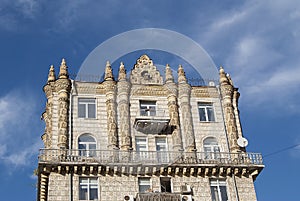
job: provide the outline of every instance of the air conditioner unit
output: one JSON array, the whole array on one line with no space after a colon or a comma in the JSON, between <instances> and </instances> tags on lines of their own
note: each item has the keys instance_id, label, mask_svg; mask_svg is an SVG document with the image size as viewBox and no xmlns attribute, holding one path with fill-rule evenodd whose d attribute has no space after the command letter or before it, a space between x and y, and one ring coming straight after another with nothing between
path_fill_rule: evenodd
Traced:
<instances>
[{"instance_id":1,"label":"air conditioner unit","mask_svg":"<svg viewBox=\"0 0 300 201\"><path fill-rule=\"evenodd\" d=\"M191 192L191 188L190 185L182 185L181 188L181 192L184 193L190 193Z\"/></svg>"},{"instance_id":2,"label":"air conditioner unit","mask_svg":"<svg viewBox=\"0 0 300 201\"><path fill-rule=\"evenodd\" d=\"M132 195L128 195L124 196L124 201L134 201L134 196Z\"/></svg>"},{"instance_id":3,"label":"air conditioner unit","mask_svg":"<svg viewBox=\"0 0 300 201\"><path fill-rule=\"evenodd\" d=\"M181 195L181 201L192 201L192 195Z\"/></svg>"}]
</instances>

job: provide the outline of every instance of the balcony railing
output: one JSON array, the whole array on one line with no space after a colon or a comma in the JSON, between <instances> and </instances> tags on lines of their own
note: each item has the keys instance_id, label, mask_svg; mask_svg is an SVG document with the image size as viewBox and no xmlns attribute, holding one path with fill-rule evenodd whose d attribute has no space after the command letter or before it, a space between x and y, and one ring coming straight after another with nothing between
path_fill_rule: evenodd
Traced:
<instances>
[{"instance_id":1,"label":"balcony railing","mask_svg":"<svg viewBox=\"0 0 300 201\"><path fill-rule=\"evenodd\" d=\"M197 165L206 164L251 165L263 165L262 155L259 153L246 153L242 152L238 153L212 152L183 152L165 151L161 152L153 151L132 151L110 150L85 150L41 149L39 156L39 162L41 163L45 162L50 163L97 163L103 165L170 165L193 164Z\"/></svg>"}]
</instances>

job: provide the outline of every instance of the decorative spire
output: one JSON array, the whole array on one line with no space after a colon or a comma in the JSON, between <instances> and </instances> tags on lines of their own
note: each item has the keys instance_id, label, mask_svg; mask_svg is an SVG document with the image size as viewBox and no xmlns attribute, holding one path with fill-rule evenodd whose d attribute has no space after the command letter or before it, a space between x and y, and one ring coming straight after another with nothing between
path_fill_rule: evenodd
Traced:
<instances>
[{"instance_id":1,"label":"decorative spire","mask_svg":"<svg viewBox=\"0 0 300 201\"><path fill-rule=\"evenodd\" d=\"M228 82L228 77L226 75L224 70L222 66L221 66L219 71L220 79L220 83L223 84L228 84L229 80Z\"/></svg>"},{"instance_id":2,"label":"decorative spire","mask_svg":"<svg viewBox=\"0 0 300 201\"><path fill-rule=\"evenodd\" d=\"M47 82L51 82L56 80L55 72L54 67L55 66L51 65L49 71L48 78Z\"/></svg>"},{"instance_id":3,"label":"decorative spire","mask_svg":"<svg viewBox=\"0 0 300 201\"><path fill-rule=\"evenodd\" d=\"M174 79L171 68L170 67L168 63L166 66L165 77L166 83L170 82L174 82Z\"/></svg>"},{"instance_id":4,"label":"decorative spire","mask_svg":"<svg viewBox=\"0 0 300 201\"><path fill-rule=\"evenodd\" d=\"M66 78L64 79L68 79L68 75L69 77L68 72L68 67L67 67L65 59L63 57L61 64L59 74L59 79Z\"/></svg>"},{"instance_id":5,"label":"decorative spire","mask_svg":"<svg viewBox=\"0 0 300 201\"><path fill-rule=\"evenodd\" d=\"M114 80L114 79L111 66L109 61L107 61L105 71L105 76L104 80L106 81L107 80Z\"/></svg>"},{"instance_id":6,"label":"decorative spire","mask_svg":"<svg viewBox=\"0 0 300 201\"><path fill-rule=\"evenodd\" d=\"M126 70L124 65L122 61L120 64L119 71L118 81L119 80L126 80Z\"/></svg>"},{"instance_id":7,"label":"decorative spire","mask_svg":"<svg viewBox=\"0 0 300 201\"><path fill-rule=\"evenodd\" d=\"M178 83L186 83L187 81L184 70L182 66L183 65L179 65L178 72Z\"/></svg>"}]
</instances>

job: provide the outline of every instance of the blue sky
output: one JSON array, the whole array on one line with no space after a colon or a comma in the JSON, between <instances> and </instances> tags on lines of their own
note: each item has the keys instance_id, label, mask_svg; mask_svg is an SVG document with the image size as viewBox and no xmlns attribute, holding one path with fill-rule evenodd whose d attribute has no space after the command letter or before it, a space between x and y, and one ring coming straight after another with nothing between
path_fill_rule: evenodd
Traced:
<instances>
[{"instance_id":1,"label":"blue sky","mask_svg":"<svg viewBox=\"0 0 300 201\"><path fill-rule=\"evenodd\" d=\"M224 66L241 92L240 104L239 104L244 135L249 141L248 152L259 152L266 155L296 144L300 144L300 107L299 102L300 88L300 3L296 0L260 0L242 1L238 0L224 1L213 0L209 1L119 1L115 0L105 1L82 1L68 0L62 1L30 0L0 0L0 58L1 64L0 95L0 192L1 200L12 201L31 201L36 199L35 181L33 171L37 166L37 153L42 144L40 138L45 125L40 119L45 103L45 97L41 89L45 83L50 65L54 64L57 70L62 58L66 58L71 73L76 73L85 59L92 50L107 39L123 32L135 29L152 27L173 30L189 37L201 45L209 54L217 66ZM297 200L299 187L300 146L264 158L264 162L266 166L255 182L258 201L268 201Z\"/></svg>"}]
</instances>

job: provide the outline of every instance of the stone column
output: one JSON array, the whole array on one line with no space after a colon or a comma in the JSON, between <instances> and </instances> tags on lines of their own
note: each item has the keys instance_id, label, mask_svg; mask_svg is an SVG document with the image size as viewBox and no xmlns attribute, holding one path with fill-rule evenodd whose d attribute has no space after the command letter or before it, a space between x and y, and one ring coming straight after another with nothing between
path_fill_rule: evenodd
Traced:
<instances>
[{"instance_id":1,"label":"stone column","mask_svg":"<svg viewBox=\"0 0 300 201\"><path fill-rule=\"evenodd\" d=\"M55 88L54 84L56 79L55 75L54 66L52 65L49 70L48 78L47 83L43 88L44 91L46 95L47 100L46 105L45 111L42 116L42 117L45 122L45 131L43 135L42 134L42 139L44 143L44 147L47 148L51 148L52 144L52 115L53 97L53 92L55 89Z\"/></svg>"},{"instance_id":2,"label":"stone column","mask_svg":"<svg viewBox=\"0 0 300 201\"><path fill-rule=\"evenodd\" d=\"M172 71L169 65L167 65L166 68L166 74L165 72L166 78L165 87L167 91L168 107L170 119L170 123L169 123L173 130L172 133L173 145L173 149L174 151L178 151L183 149L182 144L182 139L180 130L179 115L178 111L177 98L178 90L173 77Z\"/></svg>"},{"instance_id":3,"label":"stone column","mask_svg":"<svg viewBox=\"0 0 300 201\"><path fill-rule=\"evenodd\" d=\"M63 58L60 68L59 76L55 83L56 92L58 93L58 145L57 145L59 148L66 149L68 148L69 125L69 96L71 88L71 82L69 79L67 68L68 70L68 68L64 59Z\"/></svg>"},{"instance_id":4,"label":"stone column","mask_svg":"<svg viewBox=\"0 0 300 201\"><path fill-rule=\"evenodd\" d=\"M223 68L221 66L220 71L220 87L222 102L222 107L223 105L225 123L229 145L230 151L232 152L236 152L240 150L239 146L237 144L238 134L237 130L235 113L233 103L233 97L235 93L235 89L229 76L225 74L225 72Z\"/></svg>"},{"instance_id":5,"label":"stone column","mask_svg":"<svg viewBox=\"0 0 300 201\"><path fill-rule=\"evenodd\" d=\"M181 125L182 137L185 138L185 150L189 152L195 151L196 147L195 146L195 138L193 130L193 126L191 110L190 101L191 87L187 82L187 80L185 76L184 70L181 65L180 65L178 69L178 90L179 90L178 94L179 98L179 102L181 117Z\"/></svg>"},{"instance_id":6,"label":"stone column","mask_svg":"<svg viewBox=\"0 0 300 201\"><path fill-rule=\"evenodd\" d=\"M126 71L124 66L122 62L119 69L119 73L117 87L117 97L118 95L117 102L118 111L119 123L119 134L121 138L120 141L120 148L123 150L128 150L132 149L132 144L130 128L130 117L129 112L130 114L129 103L130 84L126 79Z\"/></svg>"},{"instance_id":7,"label":"stone column","mask_svg":"<svg viewBox=\"0 0 300 201\"><path fill-rule=\"evenodd\" d=\"M107 62L105 72L105 76L103 84L104 84L106 97L106 101L107 119L107 126L108 144L108 148L111 149L118 149L118 136L117 131L116 110L116 84L113 76L112 69L109 62Z\"/></svg>"}]
</instances>

